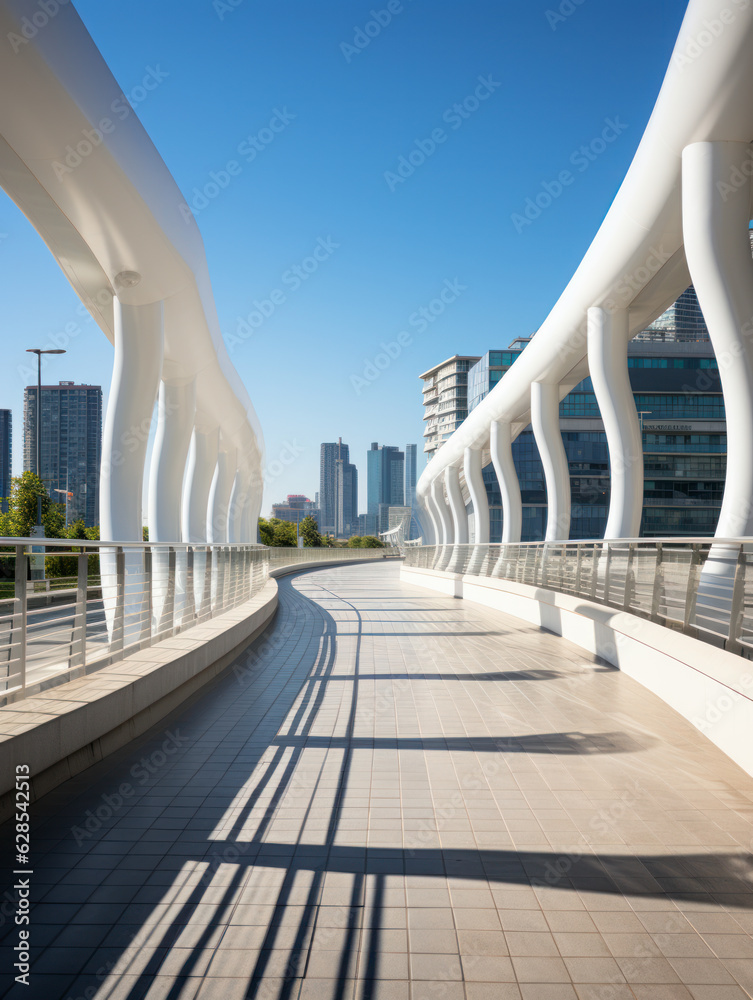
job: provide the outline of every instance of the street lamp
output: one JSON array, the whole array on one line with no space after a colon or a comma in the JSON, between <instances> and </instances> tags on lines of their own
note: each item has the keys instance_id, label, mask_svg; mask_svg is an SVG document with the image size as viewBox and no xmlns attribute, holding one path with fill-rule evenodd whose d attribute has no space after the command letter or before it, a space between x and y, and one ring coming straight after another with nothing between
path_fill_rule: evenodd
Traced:
<instances>
[{"instance_id":1,"label":"street lamp","mask_svg":"<svg viewBox=\"0 0 753 1000\"><path fill-rule=\"evenodd\" d=\"M41 355L46 354L62 354L67 352L63 349L27 349L27 352L36 354L38 358L38 376L36 410L36 474L41 482ZM34 534L38 536L44 536L42 525L42 495L38 492L37 509L37 523ZM32 577L38 576L43 579L44 569L38 569L32 571ZM42 566L44 565L42 557Z\"/></svg>"}]
</instances>

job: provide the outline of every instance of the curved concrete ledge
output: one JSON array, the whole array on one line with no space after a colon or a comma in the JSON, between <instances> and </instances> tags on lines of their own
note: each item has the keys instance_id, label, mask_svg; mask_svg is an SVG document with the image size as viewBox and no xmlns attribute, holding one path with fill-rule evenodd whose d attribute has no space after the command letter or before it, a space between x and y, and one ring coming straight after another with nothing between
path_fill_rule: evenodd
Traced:
<instances>
[{"instance_id":1,"label":"curved concrete ledge","mask_svg":"<svg viewBox=\"0 0 753 1000\"><path fill-rule=\"evenodd\" d=\"M277 610L278 590L276 580L268 580L260 591L248 601L215 618L93 673L0 709L0 824L14 814L15 765L28 765L31 778L32 799L36 799L149 729L221 672L267 627Z\"/></svg>"},{"instance_id":2,"label":"curved concrete ledge","mask_svg":"<svg viewBox=\"0 0 753 1000\"><path fill-rule=\"evenodd\" d=\"M403 565L400 577L406 582L490 607L558 634L628 674L677 711L748 773L753 774L753 667L748 660L645 619L576 597L509 581L410 568Z\"/></svg>"}]
</instances>

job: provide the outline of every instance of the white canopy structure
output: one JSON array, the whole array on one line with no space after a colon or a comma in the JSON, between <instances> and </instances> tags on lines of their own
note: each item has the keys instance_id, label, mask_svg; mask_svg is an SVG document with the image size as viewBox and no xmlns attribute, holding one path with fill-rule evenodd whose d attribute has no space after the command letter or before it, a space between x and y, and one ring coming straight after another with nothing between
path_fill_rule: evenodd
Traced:
<instances>
[{"instance_id":1,"label":"white canopy structure","mask_svg":"<svg viewBox=\"0 0 753 1000\"><path fill-rule=\"evenodd\" d=\"M124 541L142 538L142 494L148 427L158 397L159 415L149 483L149 524L151 541L254 541L262 491L263 438L251 401L224 348L200 232L180 190L70 2L44 9L21 0L0 0L0 35L10 43L0 62L0 184L36 228L85 306L116 350L103 438L100 505L102 539Z\"/></svg>"}]
</instances>

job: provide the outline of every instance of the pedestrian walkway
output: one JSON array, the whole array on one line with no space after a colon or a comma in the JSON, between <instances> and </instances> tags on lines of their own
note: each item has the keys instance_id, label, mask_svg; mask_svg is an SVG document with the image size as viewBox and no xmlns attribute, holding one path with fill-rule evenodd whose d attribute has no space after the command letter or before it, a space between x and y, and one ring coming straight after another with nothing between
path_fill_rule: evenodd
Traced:
<instances>
[{"instance_id":1,"label":"pedestrian walkway","mask_svg":"<svg viewBox=\"0 0 753 1000\"><path fill-rule=\"evenodd\" d=\"M753 995L753 781L691 726L641 686L560 638L496 612L399 582L399 565L387 563L317 570L280 580L280 611L271 629L219 679L149 733L32 805L31 987L13 986L7 996L59 1000L242 1000L736 1000ZM11 984L17 930L4 916L1 993ZM3 857L13 862L8 827L2 830Z\"/></svg>"}]
</instances>

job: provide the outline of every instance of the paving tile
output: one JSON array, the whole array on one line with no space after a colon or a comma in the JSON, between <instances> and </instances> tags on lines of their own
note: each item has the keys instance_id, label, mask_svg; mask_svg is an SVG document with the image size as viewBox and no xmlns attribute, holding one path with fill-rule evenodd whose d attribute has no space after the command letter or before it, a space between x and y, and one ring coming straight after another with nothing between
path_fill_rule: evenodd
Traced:
<instances>
[{"instance_id":1,"label":"paving tile","mask_svg":"<svg viewBox=\"0 0 753 1000\"><path fill-rule=\"evenodd\" d=\"M644 688L618 672L597 670L584 650L505 615L400 583L397 565L323 569L280 580L280 610L269 631L240 660L253 669L226 674L154 729L35 802L38 898L33 914L38 982L45 998L85 995L103 969L110 1000L136 1000L148 989L150 1000L274 1000L284 993L291 1000L648 1000L736 1000L753 993L753 916L747 848L753 838L753 781ZM161 746L169 727L187 740L97 835L77 844L70 828L128 779L135 764ZM133 661L138 669L160 658L155 647Z\"/></svg>"}]
</instances>

